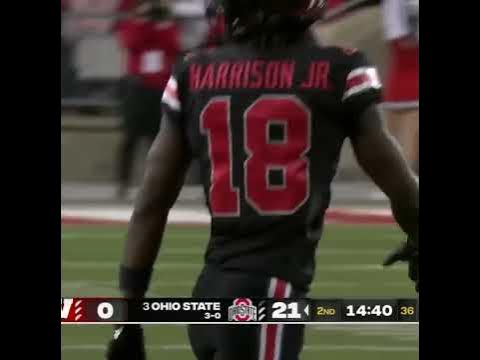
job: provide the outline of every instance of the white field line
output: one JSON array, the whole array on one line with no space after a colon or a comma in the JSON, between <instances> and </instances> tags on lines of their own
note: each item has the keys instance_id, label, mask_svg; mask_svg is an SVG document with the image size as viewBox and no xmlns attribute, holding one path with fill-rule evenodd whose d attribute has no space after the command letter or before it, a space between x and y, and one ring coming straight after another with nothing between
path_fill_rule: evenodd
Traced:
<instances>
[{"instance_id":1,"label":"white field line","mask_svg":"<svg viewBox=\"0 0 480 360\"><path fill-rule=\"evenodd\" d=\"M69 217L89 219L94 219L112 221L129 221L132 213L132 208L130 207L123 208L115 207L111 207L97 208L99 207L71 208L66 207L61 209L61 217ZM210 216L207 210L177 209L174 208L169 212L168 223L204 223L206 224L210 222Z\"/></svg>"},{"instance_id":2,"label":"white field line","mask_svg":"<svg viewBox=\"0 0 480 360\"><path fill-rule=\"evenodd\" d=\"M62 207L60 216L65 217L100 220L111 221L119 221L124 222L129 221L132 213L132 207ZM168 223L193 223L208 224L211 218L207 209L174 208L169 212ZM335 208L331 211L340 211L348 215L378 215L380 216L391 215L390 209L380 208Z\"/></svg>"},{"instance_id":3,"label":"white field line","mask_svg":"<svg viewBox=\"0 0 480 360\"><path fill-rule=\"evenodd\" d=\"M316 270L329 271L347 272L358 271L367 272L384 270L383 266L379 264L342 264L338 265L317 265ZM118 262L105 262L83 261L62 261L62 268L69 269L117 269L119 265ZM157 263L154 267L154 269L199 269L205 265L202 263L174 262L164 262ZM391 268L387 271L406 271L407 266L403 264Z\"/></svg>"},{"instance_id":4,"label":"white field line","mask_svg":"<svg viewBox=\"0 0 480 360\"><path fill-rule=\"evenodd\" d=\"M383 336L386 332L393 333L409 333L416 332L417 330L408 325L403 326L401 325L393 327L389 325L379 324L378 325L366 326L362 323L358 323L354 325L347 327L339 325L340 326L324 326L320 323L319 323L312 327L313 330L330 332L333 331L344 331L356 333L369 332L376 333L372 335Z\"/></svg>"},{"instance_id":5,"label":"white field line","mask_svg":"<svg viewBox=\"0 0 480 360\"><path fill-rule=\"evenodd\" d=\"M321 352L342 351L354 351L377 352L417 352L419 347L411 346L400 346L396 345L394 346L362 345L344 345L326 344L324 345L306 345L303 347L303 351ZM61 350L64 351L105 351L107 347L103 344L83 344L81 345L62 345ZM166 345L147 345L146 348L151 351L191 351L191 347L186 344L168 344Z\"/></svg>"},{"instance_id":6,"label":"white field line","mask_svg":"<svg viewBox=\"0 0 480 360\"><path fill-rule=\"evenodd\" d=\"M381 249L381 248L364 249L348 248L344 248L340 249L336 248L328 249L326 248L317 250L317 256L324 255L338 255L342 256L361 255L386 255L390 248ZM177 247L165 246L165 248L161 250L161 256L174 255L204 255L206 249L200 248ZM84 237L80 235L72 236L69 234L62 235L62 240L69 239L82 240L88 238L101 240L106 238L117 239L123 243L124 239L123 237L118 237L102 235L98 236L89 235Z\"/></svg>"},{"instance_id":7,"label":"white field line","mask_svg":"<svg viewBox=\"0 0 480 360\"><path fill-rule=\"evenodd\" d=\"M419 336L418 331L418 326L405 325L407 326L397 325L393 327L388 325L373 325L365 326L360 324L349 327L332 325L328 326L323 326L319 325L315 325L309 328L310 330L322 332L328 332L329 334L333 331L338 332L344 332L354 336L365 337L385 337L397 341L413 343L418 343Z\"/></svg>"},{"instance_id":8,"label":"white field line","mask_svg":"<svg viewBox=\"0 0 480 360\"><path fill-rule=\"evenodd\" d=\"M81 281L63 281L61 286L63 291L69 291L83 289L98 289L112 291L118 290L118 282L112 281ZM168 288L191 288L195 285L195 281L174 281L170 282L160 281L153 281L151 285L151 290L153 291L157 289ZM328 287L335 288L355 288L363 285L356 282L340 282L318 281L311 284L311 289L324 288ZM401 287L408 286L407 282L389 282L385 287Z\"/></svg>"}]
</instances>

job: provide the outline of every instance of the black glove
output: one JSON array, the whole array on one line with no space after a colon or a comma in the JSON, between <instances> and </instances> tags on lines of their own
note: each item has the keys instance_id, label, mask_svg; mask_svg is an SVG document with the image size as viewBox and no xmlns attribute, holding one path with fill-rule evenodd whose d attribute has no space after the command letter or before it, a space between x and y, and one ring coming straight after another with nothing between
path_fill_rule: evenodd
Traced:
<instances>
[{"instance_id":1,"label":"black glove","mask_svg":"<svg viewBox=\"0 0 480 360\"><path fill-rule=\"evenodd\" d=\"M113 339L109 342L106 357L107 360L145 360L146 358L143 330L140 325L126 325L115 329Z\"/></svg>"},{"instance_id":2,"label":"black glove","mask_svg":"<svg viewBox=\"0 0 480 360\"><path fill-rule=\"evenodd\" d=\"M385 259L383 263L384 266L390 266L400 261L403 262L408 262L408 275L410 279L415 283L415 288L418 293L419 291L419 259L418 242L415 242L409 239L404 243L388 255Z\"/></svg>"}]
</instances>

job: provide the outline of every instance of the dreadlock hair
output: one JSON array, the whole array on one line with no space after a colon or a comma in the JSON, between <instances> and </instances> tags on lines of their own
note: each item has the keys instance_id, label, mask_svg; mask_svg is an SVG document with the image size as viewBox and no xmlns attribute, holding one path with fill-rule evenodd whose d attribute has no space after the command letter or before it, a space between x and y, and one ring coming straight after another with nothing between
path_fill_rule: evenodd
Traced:
<instances>
[{"instance_id":1,"label":"dreadlock hair","mask_svg":"<svg viewBox=\"0 0 480 360\"><path fill-rule=\"evenodd\" d=\"M325 0L224 0L224 7L225 17L227 25L227 29L230 39L235 42L252 42L256 47L265 48L279 48L288 46L304 36L306 32L312 24L323 16L325 5Z\"/></svg>"}]
</instances>

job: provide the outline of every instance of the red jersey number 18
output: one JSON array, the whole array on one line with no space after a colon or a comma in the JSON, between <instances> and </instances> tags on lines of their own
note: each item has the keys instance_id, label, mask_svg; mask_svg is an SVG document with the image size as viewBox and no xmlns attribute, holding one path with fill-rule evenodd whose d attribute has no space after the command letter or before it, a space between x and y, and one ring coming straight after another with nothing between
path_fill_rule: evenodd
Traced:
<instances>
[{"instance_id":1,"label":"red jersey number 18","mask_svg":"<svg viewBox=\"0 0 480 360\"><path fill-rule=\"evenodd\" d=\"M248 157L244 164L244 185L245 201L261 215L286 215L294 213L305 203L309 195L309 161L306 155L310 149L311 117L309 110L297 96L285 95L267 95L259 98L243 113L244 149ZM209 202L213 216L218 217L240 216L240 191L233 183L232 173L233 163L230 101L228 97L218 97L211 100L204 109L200 119L201 131L207 135L211 165L211 185L209 193ZM272 171L280 174L281 182L276 184L270 184L270 176ZM281 138L273 139L271 135L271 126L281 130Z\"/></svg>"}]
</instances>

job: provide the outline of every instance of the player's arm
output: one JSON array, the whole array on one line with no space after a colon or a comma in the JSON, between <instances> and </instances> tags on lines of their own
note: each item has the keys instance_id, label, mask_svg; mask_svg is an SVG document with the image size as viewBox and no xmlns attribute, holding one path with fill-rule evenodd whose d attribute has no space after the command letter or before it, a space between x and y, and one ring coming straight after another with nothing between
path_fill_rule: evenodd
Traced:
<instances>
[{"instance_id":1,"label":"player's arm","mask_svg":"<svg viewBox=\"0 0 480 360\"><path fill-rule=\"evenodd\" d=\"M386 258L384 265L390 265L398 261L409 261L409 277L418 284L418 233L419 211L419 196L418 183L403 156L397 143L388 133L382 120L376 104L381 101L381 83L376 68L370 64L362 53L354 49L345 49L341 58L343 62L340 66L341 94L341 100L347 134L351 140L355 154L360 165L387 196L390 200L393 215L398 223L408 236L408 241Z\"/></svg>"},{"instance_id":2,"label":"player's arm","mask_svg":"<svg viewBox=\"0 0 480 360\"><path fill-rule=\"evenodd\" d=\"M407 163L398 144L388 132L376 106L372 105L362 112L355 124L355 131L350 137L355 155L359 164L390 200L393 215L404 232L414 239L418 239L419 209L419 186L414 174Z\"/></svg>"},{"instance_id":3,"label":"player's arm","mask_svg":"<svg viewBox=\"0 0 480 360\"><path fill-rule=\"evenodd\" d=\"M183 184L187 170L191 160L191 151L187 140L184 121L186 117L182 109L184 97L181 90L184 84L185 64L182 60L177 64L163 93L162 102L163 117L161 121L161 128L148 153L143 181L135 202L133 213L129 225L120 271L120 288L124 296L128 298L139 299L143 298L149 285L154 263L160 247L169 212L177 198ZM122 360L133 359L144 360L146 356L142 326L137 325L127 325L115 329L114 338L108 344L106 356L107 360Z\"/></svg>"},{"instance_id":4,"label":"player's arm","mask_svg":"<svg viewBox=\"0 0 480 360\"><path fill-rule=\"evenodd\" d=\"M148 154L143 182L135 202L133 213L128 228L128 234L123 255L120 278L120 287L126 297L143 297L147 289L154 262L156 258L162 239L169 211L176 200L183 184L185 176L191 157L184 136L179 128L165 114L161 124L161 129L154 142Z\"/></svg>"},{"instance_id":5,"label":"player's arm","mask_svg":"<svg viewBox=\"0 0 480 360\"><path fill-rule=\"evenodd\" d=\"M190 154L182 132L179 127L175 126L170 119L168 113L163 116L161 129L148 153L144 178L138 195L136 199L132 216L129 224L128 233L120 269L120 287L125 298L142 299L147 291L154 263L160 247L169 211L176 199L184 182L186 171L190 162ZM143 330L140 325L116 326L113 339L108 344L106 355L106 360L146 359Z\"/></svg>"},{"instance_id":6,"label":"player's arm","mask_svg":"<svg viewBox=\"0 0 480 360\"><path fill-rule=\"evenodd\" d=\"M384 265L389 266L398 261L407 261L409 265L409 278L415 282L417 293L419 289L418 262L419 203L419 185L404 157L398 144L387 131L376 106L372 105L362 112L355 123L355 130L350 137L354 151L359 164L386 195L389 199L394 217L402 229L408 236L408 240L386 257Z\"/></svg>"}]
</instances>

